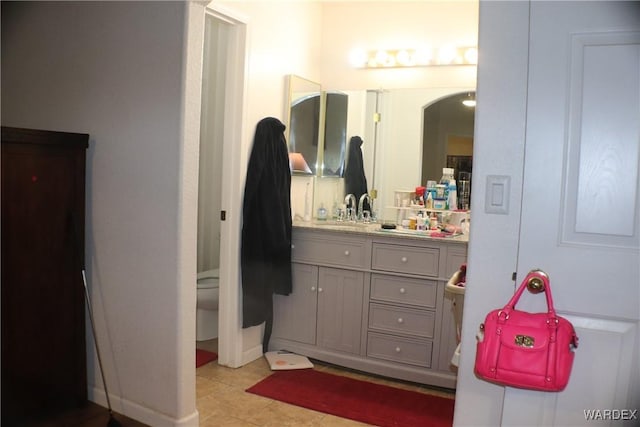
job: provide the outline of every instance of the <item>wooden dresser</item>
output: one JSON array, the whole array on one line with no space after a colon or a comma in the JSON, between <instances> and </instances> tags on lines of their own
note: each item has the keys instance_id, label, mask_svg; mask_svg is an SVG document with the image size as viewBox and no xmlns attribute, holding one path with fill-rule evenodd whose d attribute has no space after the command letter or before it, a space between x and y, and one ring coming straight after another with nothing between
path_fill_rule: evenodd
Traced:
<instances>
[{"instance_id":1,"label":"wooden dresser","mask_svg":"<svg viewBox=\"0 0 640 427\"><path fill-rule=\"evenodd\" d=\"M86 404L87 394L85 333L85 312L82 274L84 250L85 157L89 135L70 133L2 127L1 176L1 383L2 426L26 425L32 420Z\"/></svg>"}]
</instances>

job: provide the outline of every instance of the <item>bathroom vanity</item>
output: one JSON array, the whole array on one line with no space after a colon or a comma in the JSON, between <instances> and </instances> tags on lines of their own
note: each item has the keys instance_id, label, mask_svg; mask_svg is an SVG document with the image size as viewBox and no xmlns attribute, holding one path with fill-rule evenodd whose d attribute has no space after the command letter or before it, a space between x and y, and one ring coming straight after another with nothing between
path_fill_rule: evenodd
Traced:
<instances>
[{"instance_id":1,"label":"bathroom vanity","mask_svg":"<svg viewBox=\"0 0 640 427\"><path fill-rule=\"evenodd\" d=\"M457 344L451 298L444 292L445 284L466 260L467 236L432 238L421 235L382 230L379 224L338 225L302 222L294 224L292 249L293 271L293 291L289 296L274 295L274 322L270 350L286 350L315 359L354 369L404 380L455 389L457 371L449 364Z\"/></svg>"}]
</instances>

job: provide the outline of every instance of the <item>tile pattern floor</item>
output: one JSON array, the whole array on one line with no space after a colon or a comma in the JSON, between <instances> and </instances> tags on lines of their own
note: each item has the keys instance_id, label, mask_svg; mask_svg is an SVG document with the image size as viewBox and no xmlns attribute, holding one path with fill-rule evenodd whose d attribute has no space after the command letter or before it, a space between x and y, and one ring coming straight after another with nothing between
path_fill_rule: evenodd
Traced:
<instances>
[{"instance_id":1,"label":"tile pattern floor","mask_svg":"<svg viewBox=\"0 0 640 427\"><path fill-rule=\"evenodd\" d=\"M215 361L196 369L196 404L200 417L200 427L257 427L283 427L287 426L306 427L317 427L321 426L342 427L366 426L366 424L310 410L245 392L245 390L272 373L265 359L260 358L238 369L221 366ZM314 361L315 368L326 372L348 376L410 390L447 397L454 397L453 391L445 389L436 389L412 383L400 382L342 369L329 365L322 364ZM217 351L217 340L197 342L197 348L213 351Z\"/></svg>"}]
</instances>

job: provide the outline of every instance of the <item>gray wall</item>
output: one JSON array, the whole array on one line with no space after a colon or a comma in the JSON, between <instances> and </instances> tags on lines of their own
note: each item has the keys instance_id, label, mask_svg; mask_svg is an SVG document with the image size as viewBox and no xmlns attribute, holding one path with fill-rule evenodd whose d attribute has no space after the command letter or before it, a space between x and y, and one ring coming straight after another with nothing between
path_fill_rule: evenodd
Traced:
<instances>
[{"instance_id":1,"label":"gray wall","mask_svg":"<svg viewBox=\"0 0 640 427\"><path fill-rule=\"evenodd\" d=\"M195 260L184 263L184 248L180 244L185 215L193 215L195 228L195 196L190 199L181 194L185 160L184 145L197 143L185 130L184 100L191 76L200 77L185 68L188 31L196 31L199 24L188 28L188 18L196 7L203 17L203 7L183 2L2 2L2 125L84 133L90 134L90 145L87 155L87 225L86 256L89 284L107 381L114 408L154 425L175 425L186 420L197 420L195 404L194 338L195 287L182 286L182 277L195 277ZM104 395L90 335L87 339L89 395L92 400L104 403Z\"/></svg>"}]
</instances>

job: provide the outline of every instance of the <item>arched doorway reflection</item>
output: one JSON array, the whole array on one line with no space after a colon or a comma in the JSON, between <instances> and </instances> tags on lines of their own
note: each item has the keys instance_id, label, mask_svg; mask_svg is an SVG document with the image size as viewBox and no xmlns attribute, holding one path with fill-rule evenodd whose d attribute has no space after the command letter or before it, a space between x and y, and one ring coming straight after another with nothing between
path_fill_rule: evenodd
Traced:
<instances>
[{"instance_id":1,"label":"arched doorway reflection","mask_svg":"<svg viewBox=\"0 0 640 427\"><path fill-rule=\"evenodd\" d=\"M459 185L466 182L466 188L459 188L458 192L461 197L463 192L467 192L467 206L470 202L470 189L472 173L472 165L475 113L475 95L475 91L454 94L441 98L423 108L423 123L422 178L421 182L438 181L442 175L442 169L446 167L454 168L454 176Z\"/></svg>"}]
</instances>

